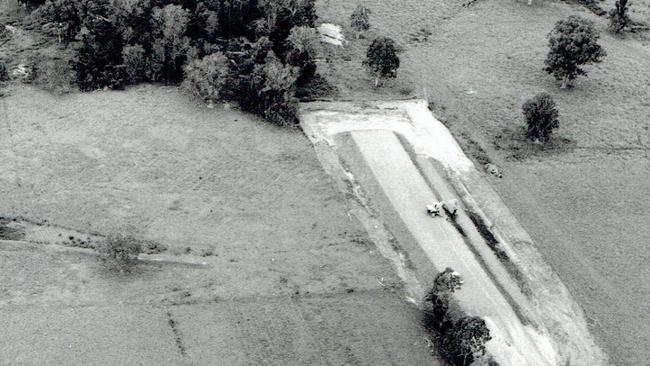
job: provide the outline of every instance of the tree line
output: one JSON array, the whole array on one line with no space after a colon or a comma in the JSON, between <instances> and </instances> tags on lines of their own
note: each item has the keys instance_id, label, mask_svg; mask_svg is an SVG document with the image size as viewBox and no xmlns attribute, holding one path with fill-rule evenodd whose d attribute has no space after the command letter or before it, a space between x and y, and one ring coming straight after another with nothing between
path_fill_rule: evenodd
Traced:
<instances>
[{"instance_id":1,"label":"tree line","mask_svg":"<svg viewBox=\"0 0 650 366\"><path fill-rule=\"evenodd\" d=\"M117 89L143 82L158 82L170 84L182 84L196 95L208 101L215 99L237 102L242 109L255 113L279 124L287 124L296 122L296 91L301 87L309 84L316 76L315 52L318 39L314 25L317 17L313 0L48 0L33 12L33 18L39 20L44 30L64 44L71 44L75 49L75 56L71 62L77 84L83 92L103 88Z\"/></svg>"}]
</instances>

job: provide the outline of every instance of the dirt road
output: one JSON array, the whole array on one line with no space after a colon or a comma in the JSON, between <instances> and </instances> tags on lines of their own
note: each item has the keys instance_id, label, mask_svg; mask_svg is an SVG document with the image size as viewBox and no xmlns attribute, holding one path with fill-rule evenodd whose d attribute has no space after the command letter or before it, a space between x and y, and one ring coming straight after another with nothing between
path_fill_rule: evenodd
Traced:
<instances>
[{"instance_id":1,"label":"dirt road","mask_svg":"<svg viewBox=\"0 0 650 366\"><path fill-rule=\"evenodd\" d=\"M487 348L502 360L503 364L554 365L553 352L543 338L532 329L523 326L522 322L502 293L490 279L488 274L451 223L442 218L432 218L425 213L424 206L429 203L440 199L431 190L395 134L389 130L352 131L351 137L386 196L415 239L420 245L439 271L448 266L459 272L465 280L462 290L458 292L459 301L464 305L470 314L483 317L495 335L496 340ZM506 343L511 349L502 349Z\"/></svg>"}]
</instances>

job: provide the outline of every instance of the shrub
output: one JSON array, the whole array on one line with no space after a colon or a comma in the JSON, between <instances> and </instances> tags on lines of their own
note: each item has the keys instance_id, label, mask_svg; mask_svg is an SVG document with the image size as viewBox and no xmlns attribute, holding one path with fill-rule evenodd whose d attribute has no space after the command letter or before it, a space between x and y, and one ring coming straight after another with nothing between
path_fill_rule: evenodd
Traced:
<instances>
[{"instance_id":1,"label":"shrub","mask_svg":"<svg viewBox=\"0 0 650 366\"><path fill-rule=\"evenodd\" d=\"M616 0L614 8L610 10L609 15L610 19L610 23L609 25L610 29L616 33L621 33L624 29L630 25L630 19L628 13L629 5L627 0Z\"/></svg>"},{"instance_id":2,"label":"shrub","mask_svg":"<svg viewBox=\"0 0 650 366\"><path fill-rule=\"evenodd\" d=\"M379 80L387 78L395 78L401 61L397 55L397 49L393 40L386 37L379 37L372 42L367 51L366 59L363 63L371 74L375 77L375 87L379 86Z\"/></svg>"},{"instance_id":3,"label":"shrub","mask_svg":"<svg viewBox=\"0 0 650 366\"><path fill-rule=\"evenodd\" d=\"M119 234L109 236L103 241L97 244L96 248L103 262L111 269L115 269L122 272L129 271L137 262L138 255L143 252L143 248L141 242L131 236Z\"/></svg>"},{"instance_id":4,"label":"shrub","mask_svg":"<svg viewBox=\"0 0 650 366\"><path fill-rule=\"evenodd\" d=\"M34 71L34 82L43 88L43 89L57 93L67 93L71 91L75 82L75 76L69 61L66 59L52 59L40 60L35 66Z\"/></svg>"},{"instance_id":5,"label":"shrub","mask_svg":"<svg viewBox=\"0 0 650 366\"><path fill-rule=\"evenodd\" d=\"M352 29L356 31L357 35L357 38L360 38L361 33L366 31L370 28L369 17L371 11L367 8L359 4L355 9L351 15L350 20L350 24Z\"/></svg>"},{"instance_id":6,"label":"shrub","mask_svg":"<svg viewBox=\"0 0 650 366\"><path fill-rule=\"evenodd\" d=\"M5 64L1 59L0 61L0 82L8 81L9 80L9 76L7 68Z\"/></svg>"},{"instance_id":7,"label":"shrub","mask_svg":"<svg viewBox=\"0 0 650 366\"><path fill-rule=\"evenodd\" d=\"M228 66L228 60L223 53L214 53L199 60L193 60L185 66L185 77L182 86L195 96L207 102L212 102L223 98L223 89L227 80Z\"/></svg>"},{"instance_id":8,"label":"shrub","mask_svg":"<svg viewBox=\"0 0 650 366\"><path fill-rule=\"evenodd\" d=\"M562 88L566 88L569 81L574 79L579 75L587 75L586 71L579 67L582 65L601 62L606 53L597 42L599 35L594 29L593 22L577 16L571 16L566 19L558 21L553 30L549 35L549 52L545 61L546 66L545 71L552 75L557 79L562 81Z\"/></svg>"},{"instance_id":9,"label":"shrub","mask_svg":"<svg viewBox=\"0 0 650 366\"><path fill-rule=\"evenodd\" d=\"M558 118L559 114L553 99L548 93L540 93L533 98L525 102L522 107L527 127L526 130L526 135L530 140L548 141L553 130L559 128L559 123Z\"/></svg>"}]
</instances>

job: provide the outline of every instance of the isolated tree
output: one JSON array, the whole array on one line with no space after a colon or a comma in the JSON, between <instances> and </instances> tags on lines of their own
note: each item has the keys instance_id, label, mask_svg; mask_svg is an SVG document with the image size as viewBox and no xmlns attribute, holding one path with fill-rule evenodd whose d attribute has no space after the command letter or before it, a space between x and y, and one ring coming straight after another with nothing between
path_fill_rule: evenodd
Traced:
<instances>
[{"instance_id":1,"label":"isolated tree","mask_svg":"<svg viewBox=\"0 0 650 366\"><path fill-rule=\"evenodd\" d=\"M463 366L470 365L476 360L485 354L485 344L492 339L489 329L484 320L479 317L464 316L456 321L453 328L444 335L443 344L444 349L448 352L455 365Z\"/></svg>"},{"instance_id":2,"label":"isolated tree","mask_svg":"<svg viewBox=\"0 0 650 366\"><path fill-rule=\"evenodd\" d=\"M362 5L358 5L355 9L351 15L350 20L350 24L353 30L357 32L356 37L360 38L361 33L366 31L370 28L369 17L371 11L367 8Z\"/></svg>"},{"instance_id":3,"label":"isolated tree","mask_svg":"<svg viewBox=\"0 0 650 366\"><path fill-rule=\"evenodd\" d=\"M372 42L367 51L366 59L363 63L371 74L375 77L375 87L379 86L380 79L395 78L400 64L400 60L397 54L397 49L394 41L387 37L378 37Z\"/></svg>"},{"instance_id":4,"label":"isolated tree","mask_svg":"<svg viewBox=\"0 0 650 366\"><path fill-rule=\"evenodd\" d=\"M545 61L546 66L545 71L552 75L557 79L562 81L561 88L566 88L569 81L574 79L579 75L587 75L586 71L581 68L582 65L601 62L606 53L597 42L599 35L594 29L593 22L577 16L571 16L566 19L558 21L553 30L549 35L549 52Z\"/></svg>"},{"instance_id":5,"label":"isolated tree","mask_svg":"<svg viewBox=\"0 0 650 366\"><path fill-rule=\"evenodd\" d=\"M611 30L617 33L620 33L624 31L624 29L630 25L630 19L628 14L629 6L628 0L616 0L614 8L610 10L609 15L610 19L610 23L609 25Z\"/></svg>"},{"instance_id":6,"label":"isolated tree","mask_svg":"<svg viewBox=\"0 0 650 366\"><path fill-rule=\"evenodd\" d=\"M558 118L559 114L553 99L548 93L540 93L524 103L522 107L527 127L526 132L527 138L536 141L548 141L553 130L559 128L559 123Z\"/></svg>"}]
</instances>

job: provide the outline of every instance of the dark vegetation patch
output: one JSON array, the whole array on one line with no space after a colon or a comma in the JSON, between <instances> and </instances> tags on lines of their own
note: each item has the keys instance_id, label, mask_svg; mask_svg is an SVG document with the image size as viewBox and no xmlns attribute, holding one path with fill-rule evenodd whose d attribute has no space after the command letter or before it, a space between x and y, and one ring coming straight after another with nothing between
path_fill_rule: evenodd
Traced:
<instances>
[{"instance_id":1,"label":"dark vegetation patch","mask_svg":"<svg viewBox=\"0 0 650 366\"><path fill-rule=\"evenodd\" d=\"M452 214L454 213L449 212L447 208L443 206L443 210L446 212L448 221L452 223L452 224L456 229L462 237L467 238L467 234L466 233L462 227L457 221L457 214Z\"/></svg>"},{"instance_id":2,"label":"dark vegetation patch","mask_svg":"<svg viewBox=\"0 0 650 366\"><path fill-rule=\"evenodd\" d=\"M507 255L499 246L499 242L488 227L486 225L482 218L477 214L471 211L467 211L468 216L480 234L484 239L487 245L492 249L499 259L504 260L509 260Z\"/></svg>"},{"instance_id":3,"label":"dark vegetation patch","mask_svg":"<svg viewBox=\"0 0 650 366\"><path fill-rule=\"evenodd\" d=\"M168 323L172 331L177 348L182 356L187 356L187 352L180 333L177 327L177 324L170 311L167 311Z\"/></svg>"},{"instance_id":4,"label":"dark vegetation patch","mask_svg":"<svg viewBox=\"0 0 650 366\"><path fill-rule=\"evenodd\" d=\"M438 273L434 279L434 283L425 300L425 306L423 322L424 327L431 334L431 341L437 351L449 364L457 366L466 366L474 364L484 364L494 366L498 365L494 359L486 354L485 343L491 339L490 332L484 320L479 317L465 315L455 301L453 294L457 291L461 291L463 282L459 274L449 267L442 272Z\"/></svg>"},{"instance_id":5,"label":"dark vegetation patch","mask_svg":"<svg viewBox=\"0 0 650 366\"><path fill-rule=\"evenodd\" d=\"M607 11L606 11L598 4L599 0L571 0L574 2L579 4L583 6L595 14L599 16L605 16L607 15Z\"/></svg>"},{"instance_id":6,"label":"dark vegetation patch","mask_svg":"<svg viewBox=\"0 0 650 366\"><path fill-rule=\"evenodd\" d=\"M480 234L484 239L489 248L492 250L511 276L515 279L523 293L527 294L530 292L527 287L525 282L525 278L521 273L514 263L512 263L507 253L503 249L500 243L489 228L487 226L481 216L471 211L466 211L470 219Z\"/></svg>"},{"instance_id":7,"label":"dark vegetation patch","mask_svg":"<svg viewBox=\"0 0 650 366\"><path fill-rule=\"evenodd\" d=\"M83 91L102 89L118 89L144 82L180 84L185 80L185 85L195 96L208 102L227 101L277 124L296 124L298 99L320 98L334 92L330 84L316 72L316 61L321 41L314 27L317 18L314 0L214 0L202 1L144 0L122 1L49 0L28 5L35 10L22 21L60 45L50 50L57 55L46 62L35 62L40 84L51 90L67 92L73 84Z\"/></svg>"},{"instance_id":8,"label":"dark vegetation patch","mask_svg":"<svg viewBox=\"0 0 650 366\"><path fill-rule=\"evenodd\" d=\"M0 218L0 239L5 240L10 240L19 241L24 239L25 235L24 231L19 228L9 226L9 223L13 221L9 219L4 218Z\"/></svg>"},{"instance_id":9,"label":"dark vegetation patch","mask_svg":"<svg viewBox=\"0 0 650 366\"><path fill-rule=\"evenodd\" d=\"M547 156L571 152L577 145L576 141L560 136L550 136L549 140L542 143L538 142L532 141L526 137L526 133L525 126L521 128L505 128L499 133L494 136L493 144L494 150L502 150L506 152L506 160L522 161L529 158Z\"/></svg>"}]
</instances>

